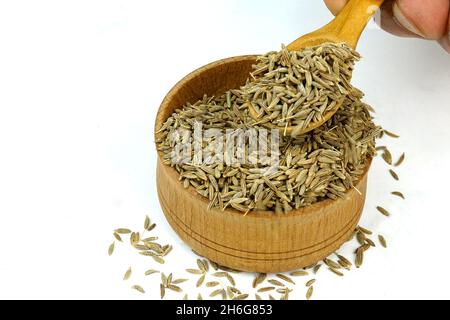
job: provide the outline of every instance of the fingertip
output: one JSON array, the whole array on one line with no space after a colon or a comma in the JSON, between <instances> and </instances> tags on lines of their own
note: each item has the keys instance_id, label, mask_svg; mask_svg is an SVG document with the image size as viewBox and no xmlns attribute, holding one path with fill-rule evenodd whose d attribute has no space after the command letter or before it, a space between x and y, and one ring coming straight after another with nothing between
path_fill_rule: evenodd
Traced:
<instances>
[{"instance_id":1,"label":"fingertip","mask_svg":"<svg viewBox=\"0 0 450 320\"><path fill-rule=\"evenodd\" d=\"M394 17L393 10L393 6L394 0L386 0L381 8L381 15L377 22L382 29L394 35L402 37L417 37L416 34L409 31L398 23Z\"/></svg>"},{"instance_id":2,"label":"fingertip","mask_svg":"<svg viewBox=\"0 0 450 320\"><path fill-rule=\"evenodd\" d=\"M324 0L325 3L327 7L335 16L343 9L347 2L347 0Z\"/></svg>"},{"instance_id":3,"label":"fingertip","mask_svg":"<svg viewBox=\"0 0 450 320\"><path fill-rule=\"evenodd\" d=\"M440 40L447 31L448 16L450 8L450 0L396 0L394 7L394 16L403 27L412 32L427 39L434 40Z\"/></svg>"},{"instance_id":4,"label":"fingertip","mask_svg":"<svg viewBox=\"0 0 450 320\"><path fill-rule=\"evenodd\" d=\"M411 19L405 15L397 2L395 2L392 7L393 13L393 18L396 23L401 27L418 36L425 38L427 37L425 33L416 25L415 21Z\"/></svg>"}]
</instances>

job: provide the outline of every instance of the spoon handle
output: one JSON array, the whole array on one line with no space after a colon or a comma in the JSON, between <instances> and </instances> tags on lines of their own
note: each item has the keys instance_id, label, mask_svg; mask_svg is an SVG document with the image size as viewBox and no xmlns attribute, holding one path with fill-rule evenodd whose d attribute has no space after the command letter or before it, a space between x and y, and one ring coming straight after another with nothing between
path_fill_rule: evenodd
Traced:
<instances>
[{"instance_id":1,"label":"spoon handle","mask_svg":"<svg viewBox=\"0 0 450 320\"><path fill-rule=\"evenodd\" d=\"M288 47L288 49L294 51L299 50L308 46L312 46L319 45L325 42L339 43L344 42L355 49L359 39L364 29L374 14L380 7L385 0L350 0L341 12L337 15L335 19L322 28L299 38L293 42Z\"/></svg>"},{"instance_id":2,"label":"spoon handle","mask_svg":"<svg viewBox=\"0 0 450 320\"><path fill-rule=\"evenodd\" d=\"M355 49L361 35L371 18L381 6L384 0L350 0L348 3L335 19L327 26L324 28L330 27L333 32L337 37L345 42Z\"/></svg>"}]
</instances>

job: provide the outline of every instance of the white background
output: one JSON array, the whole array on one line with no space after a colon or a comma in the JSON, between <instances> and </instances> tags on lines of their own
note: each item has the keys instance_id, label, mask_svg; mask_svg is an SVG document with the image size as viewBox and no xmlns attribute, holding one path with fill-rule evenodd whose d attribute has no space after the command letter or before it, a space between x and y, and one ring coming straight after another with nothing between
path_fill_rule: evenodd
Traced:
<instances>
[{"instance_id":1,"label":"white background","mask_svg":"<svg viewBox=\"0 0 450 320\"><path fill-rule=\"evenodd\" d=\"M176 81L194 69L219 58L272 50L329 21L331 17L321 1L290 0L278 1L199 0L129 1L0 1L0 298L158 298L158 276L143 278L143 270L158 266L128 250L127 245L118 246L112 258L107 256L107 248L112 240L111 230L120 226L140 229L145 215L149 214L158 225L156 232L165 241L176 245L165 267L181 278L183 268L196 266L194 257L169 228L163 217L155 193L155 149L152 135L154 118L163 97ZM402 135L400 140L386 139L396 158L404 150L408 158L398 172L402 181L393 181L381 159L376 159L371 172L368 200L362 224L385 234L389 244L388 250L378 248L368 253L363 268L349 273L342 279L325 272L319 274L314 297L318 299L343 299L449 298L450 275L448 250L450 214L447 204L449 196L450 120L450 58L436 43L395 38L371 26L360 41L359 49L364 58L357 68L353 82L367 93L366 100L377 109L376 122ZM380 203L394 213L390 219L384 218L373 209ZM140 283L147 291L146 296L130 291L130 285ZM302 278L292 298L304 298L305 290ZM398 200L388 194L397 189L406 193L407 201ZM136 271L127 283L120 279L130 265ZM251 276L244 276L238 281L243 289L251 280ZM184 286L189 293L197 293L191 283ZM170 294L169 299L181 296Z\"/></svg>"}]
</instances>

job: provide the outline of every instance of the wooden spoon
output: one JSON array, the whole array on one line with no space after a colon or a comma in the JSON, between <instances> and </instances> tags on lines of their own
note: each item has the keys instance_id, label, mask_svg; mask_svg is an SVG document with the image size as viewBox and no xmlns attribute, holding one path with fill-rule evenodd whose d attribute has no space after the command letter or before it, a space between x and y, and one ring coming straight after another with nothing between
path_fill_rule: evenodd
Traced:
<instances>
[{"instance_id":1,"label":"wooden spoon","mask_svg":"<svg viewBox=\"0 0 450 320\"><path fill-rule=\"evenodd\" d=\"M336 17L333 21L320 29L305 35L292 42L287 48L292 51L298 51L304 48L319 45L325 43L346 43L355 50L360 37L370 19L382 4L385 0L350 0L344 8ZM320 126L329 120L344 102L345 98L343 96L337 107L323 115L322 121L312 122L306 128L298 133L301 134L308 132ZM277 128L281 130L286 134L291 135L296 127L292 126L284 128L268 123L262 125L268 128ZM248 104L250 115L256 120L260 120L258 112L254 108L250 101Z\"/></svg>"}]
</instances>

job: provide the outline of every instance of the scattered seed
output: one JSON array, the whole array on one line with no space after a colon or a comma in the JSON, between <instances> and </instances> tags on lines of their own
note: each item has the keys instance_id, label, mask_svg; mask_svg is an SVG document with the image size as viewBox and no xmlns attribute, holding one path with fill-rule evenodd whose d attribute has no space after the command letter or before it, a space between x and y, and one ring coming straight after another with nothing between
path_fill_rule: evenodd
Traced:
<instances>
[{"instance_id":1,"label":"scattered seed","mask_svg":"<svg viewBox=\"0 0 450 320\"><path fill-rule=\"evenodd\" d=\"M358 227L357 229L363 233L367 235L372 235L373 233L373 232L363 227L359 226Z\"/></svg>"},{"instance_id":2,"label":"scattered seed","mask_svg":"<svg viewBox=\"0 0 450 320\"><path fill-rule=\"evenodd\" d=\"M178 284L183 283L189 280L187 279L177 279L175 280L174 280L170 283L174 284Z\"/></svg>"},{"instance_id":3,"label":"scattered seed","mask_svg":"<svg viewBox=\"0 0 450 320\"><path fill-rule=\"evenodd\" d=\"M305 285L307 287L309 287L313 285L316 281L316 279L312 279L308 281Z\"/></svg>"},{"instance_id":4,"label":"scattered seed","mask_svg":"<svg viewBox=\"0 0 450 320\"><path fill-rule=\"evenodd\" d=\"M141 240L144 242L150 242L158 240L158 237L149 237Z\"/></svg>"},{"instance_id":5,"label":"scattered seed","mask_svg":"<svg viewBox=\"0 0 450 320\"><path fill-rule=\"evenodd\" d=\"M109 246L108 250L108 254L110 257L113 253L115 248L115 244L114 242Z\"/></svg>"},{"instance_id":6,"label":"scattered seed","mask_svg":"<svg viewBox=\"0 0 450 320\"><path fill-rule=\"evenodd\" d=\"M231 287L227 287L227 291L226 289L228 296L229 299L233 299L234 298L236 294L234 290L231 289Z\"/></svg>"},{"instance_id":7,"label":"scattered seed","mask_svg":"<svg viewBox=\"0 0 450 320\"><path fill-rule=\"evenodd\" d=\"M200 259L197 259L197 264L199 268L202 272L207 272L207 265L205 265L204 261Z\"/></svg>"},{"instance_id":8,"label":"scattered seed","mask_svg":"<svg viewBox=\"0 0 450 320\"><path fill-rule=\"evenodd\" d=\"M310 286L307 291L306 295L306 299L309 300L310 300L313 294L314 287L312 286Z\"/></svg>"},{"instance_id":9,"label":"scattered seed","mask_svg":"<svg viewBox=\"0 0 450 320\"><path fill-rule=\"evenodd\" d=\"M308 272L304 271L293 271L295 272L291 272L290 275L293 276L297 277L300 276L308 276L309 274Z\"/></svg>"},{"instance_id":10,"label":"scattered seed","mask_svg":"<svg viewBox=\"0 0 450 320\"><path fill-rule=\"evenodd\" d=\"M186 269L186 271L192 274L195 274L200 275L204 273L203 271L196 269Z\"/></svg>"},{"instance_id":11,"label":"scattered seed","mask_svg":"<svg viewBox=\"0 0 450 320\"><path fill-rule=\"evenodd\" d=\"M339 269L342 267L339 264L330 259L326 258L323 260L325 264L329 267L337 269Z\"/></svg>"},{"instance_id":12,"label":"scattered seed","mask_svg":"<svg viewBox=\"0 0 450 320\"><path fill-rule=\"evenodd\" d=\"M144 289L140 286L138 285L133 285L131 288L143 294L145 293Z\"/></svg>"},{"instance_id":13,"label":"scattered seed","mask_svg":"<svg viewBox=\"0 0 450 320\"><path fill-rule=\"evenodd\" d=\"M214 287L220 285L220 283L216 281L211 281L206 283L206 287Z\"/></svg>"},{"instance_id":14,"label":"scattered seed","mask_svg":"<svg viewBox=\"0 0 450 320\"><path fill-rule=\"evenodd\" d=\"M203 274L198 280L196 284L196 286L197 288L201 286L203 283L205 279L205 274Z\"/></svg>"},{"instance_id":15,"label":"scattered seed","mask_svg":"<svg viewBox=\"0 0 450 320\"><path fill-rule=\"evenodd\" d=\"M118 240L120 242L122 242L122 238L120 236L117 232L114 232L113 235L117 241Z\"/></svg>"},{"instance_id":16,"label":"scattered seed","mask_svg":"<svg viewBox=\"0 0 450 320\"><path fill-rule=\"evenodd\" d=\"M387 243L385 239L382 235L378 235L378 239L381 245L385 248L387 248Z\"/></svg>"},{"instance_id":17,"label":"scattered seed","mask_svg":"<svg viewBox=\"0 0 450 320\"><path fill-rule=\"evenodd\" d=\"M283 280L292 284L295 284L295 282L289 277L283 274L276 274L276 278L277 277Z\"/></svg>"},{"instance_id":18,"label":"scattered seed","mask_svg":"<svg viewBox=\"0 0 450 320\"><path fill-rule=\"evenodd\" d=\"M264 273L260 273L256 275L254 279L252 284L253 288L255 288L260 284L266 279L266 274Z\"/></svg>"},{"instance_id":19,"label":"scattered seed","mask_svg":"<svg viewBox=\"0 0 450 320\"><path fill-rule=\"evenodd\" d=\"M147 251L149 248L147 246L138 244L136 244L135 243L134 248L141 251Z\"/></svg>"},{"instance_id":20,"label":"scattered seed","mask_svg":"<svg viewBox=\"0 0 450 320\"><path fill-rule=\"evenodd\" d=\"M174 248L170 245L169 245L167 246L166 246L165 250L164 248L163 256L167 256L172 250Z\"/></svg>"},{"instance_id":21,"label":"scattered seed","mask_svg":"<svg viewBox=\"0 0 450 320\"><path fill-rule=\"evenodd\" d=\"M280 300L288 300L289 298L289 291L287 291L281 296Z\"/></svg>"},{"instance_id":22,"label":"scattered seed","mask_svg":"<svg viewBox=\"0 0 450 320\"><path fill-rule=\"evenodd\" d=\"M361 232L357 232L356 237L357 240L360 245L363 245L365 243L366 239L366 238L365 234Z\"/></svg>"},{"instance_id":23,"label":"scattered seed","mask_svg":"<svg viewBox=\"0 0 450 320\"><path fill-rule=\"evenodd\" d=\"M377 205L377 210L382 214L385 216L389 217L390 216L390 212L383 208L384 207L378 206Z\"/></svg>"},{"instance_id":24,"label":"scattered seed","mask_svg":"<svg viewBox=\"0 0 450 320\"><path fill-rule=\"evenodd\" d=\"M400 166L404 161L405 159L405 153L403 153L399 158L394 165L396 167Z\"/></svg>"},{"instance_id":25,"label":"scattered seed","mask_svg":"<svg viewBox=\"0 0 450 320\"><path fill-rule=\"evenodd\" d=\"M220 266L216 263L212 261L209 261L209 262L213 268L213 269L217 271L219 267Z\"/></svg>"},{"instance_id":26,"label":"scattered seed","mask_svg":"<svg viewBox=\"0 0 450 320\"><path fill-rule=\"evenodd\" d=\"M341 255L337 255L339 259L339 264L340 262L341 266L347 269L351 269L349 268L353 265L352 264L348 259Z\"/></svg>"},{"instance_id":27,"label":"scattered seed","mask_svg":"<svg viewBox=\"0 0 450 320\"><path fill-rule=\"evenodd\" d=\"M273 279L267 281L269 282L269 283L276 286L284 286L284 284L277 280Z\"/></svg>"},{"instance_id":28,"label":"scattered seed","mask_svg":"<svg viewBox=\"0 0 450 320\"><path fill-rule=\"evenodd\" d=\"M264 287L259 289L256 291L260 293L271 291L275 289L275 287Z\"/></svg>"},{"instance_id":29,"label":"scattered seed","mask_svg":"<svg viewBox=\"0 0 450 320\"><path fill-rule=\"evenodd\" d=\"M347 270L351 270L351 265L346 264L344 261L340 260L338 260L339 265L343 268Z\"/></svg>"},{"instance_id":30,"label":"scattered seed","mask_svg":"<svg viewBox=\"0 0 450 320\"><path fill-rule=\"evenodd\" d=\"M337 275L341 277L345 275L341 272L333 268L329 267L329 270Z\"/></svg>"},{"instance_id":31,"label":"scattered seed","mask_svg":"<svg viewBox=\"0 0 450 320\"><path fill-rule=\"evenodd\" d=\"M166 287L169 289L176 292L182 292L182 289L179 287L175 285L171 284L170 284Z\"/></svg>"},{"instance_id":32,"label":"scattered seed","mask_svg":"<svg viewBox=\"0 0 450 320\"><path fill-rule=\"evenodd\" d=\"M294 291L290 289L285 287L286 288L280 288L276 289L276 292L279 293L283 294Z\"/></svg>"},{"instance_id":33,"label":"scattered seed","mask_svg":"<svg viewBox=\"0 0 450 320\"><path fill-rule=\"evenodd\" d=\"M357 249L356 253L356 257L355 264L356 268L360 268L362 266L364 257L364 247L361 247Z\"/></svg>"},{"instance_id":34,"label":"scattered seed","mask_svg":"<svg viewBox=\"0 0 450 320\"><path fill-rule=\"evenodd\" d=\"M163 273L161 273L161 282L165 288L166 286L167 288L168 283L170 282L167 276ZM171 279L171 274L170 277Z\"/></svg>"},{"instance_id":35,"label":"scattered seed","mask_svg":"<svg viewBox=\"0 0 450 320\"><path fill-rule=\"evenodd\" d=\"M217 277L227 277L228 273L229 272L222 271L218 271L220 272L216 272L212 274L212 276Z\"/></svg>"},{"instance_id":36,"label":"scattered seed","mask_svg":"<svg viewBox=\"0 0 450 320\"><path fill-rule=\"evenodd\" d=\"M208 272L209 272L209 264L207 259L203 259L202 261L205 268L205 271Z\"/></svg>"},{"instance_id":37,"label":"scattered seed","mask_svg":"<svg viewBox=\"0 0 450 320\"><path fill-rule=\"evenodd\" d=\"M223 289L218 289L214 291L210 294L210 297L216 297L214 296L226 294L225 290Z\"/></svg>"},{"instance_id":38,"label":"scattered seed","mask_svg":"<svg viewBox=\"0 0 450 320\"><path fill-rule=\"evenodd\" d=\"M391 193L391 194L401 198L404 199L405 199L405 198L404 194L398 191L395 191Z\"/></svg>"},{"instance_id":39,"label":"scattered seed","mask_svg":"<svg viewBox=\"0 0 450 320\"><path fill-rule=\"evenodd\" d=\"M123 281L124 279L125 281L129 279L132 273L132 270L130 266L129 268L125 273L123 277Z\"/></svg>"},{"instance_id":40,"label":"scattered seed","mask_svg":"<svg viewBox=\"0 0 450 320\"><path fill-rule=\"evenodd\" d=\"M399 181L399 177L396 172L391 169L389 171L391 175L395 180Z\"/></svg>"},{"instance_id":41,"label":"scattered seed","mask_svg":"<svg viewBox=\"0 0 450 320\"><path fill-rule=\"evenodd\" d=\"M164 264L165 263L164 259L160 258L162 257L156 256L151 256L155 261L161 264Z\"/></svg>"},{"instance_id":42,"label":"scattered seed","mask_svg":"<svg viewBox=\"0 0 450 320\"><path fill-rule=\"evenodd\" d=\"M144 225L144 229L147 230L148 230L148 229L150 226L150 219L147 215L145 218Z\"/></svg>"},{"instance_id":43,"label":"scattered seed","mask_svg":"<svg viewBox=\"0 0 450 320\"><path fill-rule=\"evenodd\" d=\"M383 160L387 163L387 164L392 165L392 155L388 149L385 149L382 155Z\"/></svg>"},{"instance_id":44,"label":"scattered seed","mask_svg":"<svg viewBox=\"0 0 450 320\"><path fill-rule=\"evenodd\" d=\"M148 276L155 273L159 273L159 271L151 269L149 271L148 269L145 273L146 276Z\"/></svg>"},{"instance_id":45,"label":"scattered seed","mask_svg":"<svg viewBox=\"0 0 450 320\"><path fill-rule=\"evenodd\" d=\"M230 286L227 287L227 291L229 291L234 297L234 295L238 295L242 293L241 291L234 287ZM231 297L231 294L230 295Z\"/></svg>"},{"instance_id":46,"label":"scattered seed","mask_svg":"<svg viewBox=\"0 0 450 320\"><path fill-rule=\"evenodd\" d=\"M400 138L400 136L387 130L384 130L384 133L390 137L395 138Z\"/></svg>"},{"instance_id":47,"label":"scattered seed","mask_svg":"<svg viewBox=\"0 0 450 320\"><path fill-rule=\"evenodd\" d=\"M318 274L317 273L320 269L322 266L322 264L319 264L315 266L313 270L314 274Z\"/></svg>"},{"instance_id":48,"label":"scattered seed","mask_svg":"<svg viewBox=\"0 0 450 320\"><path fill-rule=\"evenodd\" d=\"M132 232L130 236L130 242L132 246L133 244L133 246L137 244L140 240L140 234L137 232Z\"/></svg>"},{"instance_id":49,"label":"scattered seed","mask_svg":"<svg viewBox=\"0 0 450 320\"><path fill-rule=\"evenodd\" d=\"M236 284L234 278L229 274L227 274L226 277L228 281L229 281L232 286L235 286Z\"/></svg>"},{"instance_id":50,"label":"scattered seed","mask_svg":"<svg viewBox=\"0 0 450 320\"><path fill-rule=\"evenodd\" d=\"M370 239L369 238L365 238L367 239L365 240L367 244L368 244L372 247L376 247L375 243Z\"/></svg>"},{"instance_id":51,"label":"scattered seed","mask_svg":"<svg viewBox=\"0 0 450 320\"><path fill-rule=\"evenodd\" d=\"M131 230L123 228L118 228L120 229L116 229L115 232L115 233L120 234L130 234L131 232Z\"/></svg>"}]
</instances>

